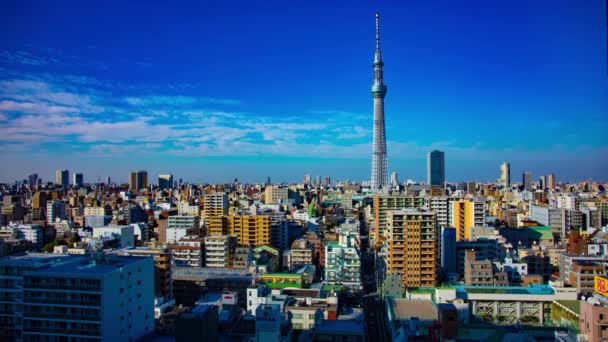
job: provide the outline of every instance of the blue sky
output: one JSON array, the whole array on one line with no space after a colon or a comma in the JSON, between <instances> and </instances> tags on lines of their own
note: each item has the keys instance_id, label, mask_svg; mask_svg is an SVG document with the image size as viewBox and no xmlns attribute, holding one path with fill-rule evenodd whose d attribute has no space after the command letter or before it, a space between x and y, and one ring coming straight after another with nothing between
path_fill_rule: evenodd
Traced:
<instances>
[{"instance_id":1,"label":"blue sky","mask_svg":"<svg viewBox=\"0 0 608 342\"><path fill-rule=\"evenodd\" d=\"M85 173L85 182L107 177L125 181L130 170L144 168L151 174L170 172L189 181L263 181L268 175L275 181L301 180L304 173L328 175L335 179L368 180L371 164L372 99L370 93L374 44L374 12L382 13L382 47L388 93L385 106L390 171L397 171L402 179L425 180L426 152L437 148L446 152L446 180L496 180L501 161L511 161L513 179L518 181L523 170L533 171L534 177L554 171L559 180L608 180L608 85L606 9L604 0L573 1L442 1L366 1L356 2L292 1L231 1L151 4L147 2L99 3L3 1L0 6L0 181L13 181L36 171L47 181L59 167Z\"/></svg>"}]
</instances>

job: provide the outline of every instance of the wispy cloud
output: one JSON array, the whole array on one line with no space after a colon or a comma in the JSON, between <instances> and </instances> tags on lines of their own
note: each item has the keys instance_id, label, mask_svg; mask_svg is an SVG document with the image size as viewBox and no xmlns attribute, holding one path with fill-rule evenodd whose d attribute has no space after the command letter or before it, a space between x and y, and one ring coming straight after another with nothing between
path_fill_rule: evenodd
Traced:
<instances>
[{"instance_id":1,"label":"wispy cloud","mask_svg":"<svg viewBox=\"0 0 608 342\"><path fill-rule=\"evenodd\" d=\"M0 51L0 62L4 63L13 64L19 64L33 66L41 66L49 64L49 62L55 62L56 60L52 58L46 58L34 55L28 52L24 51L8 51Z\"/></svg>"},{"instance_id":2,"label":"wispy cloud","mask_svg":"<svg viewBox=\"0 0 608 342\"><path fill-rule=\"evenodd\" d=\"M240 104L239 100L227 98L207 97L177 96L152 95L154 96L136 97L126 97L124 101L131 105L136 106L186 106L212 104L223 104L227 105Z\"/></svg>"}]
</instances>

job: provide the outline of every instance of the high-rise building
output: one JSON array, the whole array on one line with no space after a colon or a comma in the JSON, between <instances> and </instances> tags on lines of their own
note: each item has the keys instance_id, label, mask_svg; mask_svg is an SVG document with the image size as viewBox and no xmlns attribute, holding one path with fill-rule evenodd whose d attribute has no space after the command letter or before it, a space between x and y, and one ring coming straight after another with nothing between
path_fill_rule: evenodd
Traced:
<instances>
[{"instance_id":1,"label":"high-rise building","mask_svg":"<svg viewBox=\"0 0 608 342\"><path fill-rule=\"evenodd\" d=\"M36 185L38 184L38 175L39 174L35 173L28 176L28 183L30 184L30 188L32 188Z\"/></svg>"},{"instance_id":2,"label":"high-rise building","mask_svg":"<svg viewBox=\"0 0 608 342\"><path fill-rule=\"evenodd\" d=\"M550 173L547 177L547 188L551 190L555 189L556 185L555 173Z\"/></svg>"},{"instance_id":3,"label":"high-rise building","mask_svg":"<svg viewBox=\"0 0 608 342\"><path fill-rule=\"evenodd\" d=\"M436 216L437 223L439 227L446 227L450 225L449 217L450 209L450 202L447 196L434 196L429 199L429 206L430 210L434 212Z\"/></svg>"},{"instance_id":4,"label":"high-rise building","mask_svg":"<svg viewBox=\"0 0 608 342\"><path fill-rule=\"evenodd\" d=\"M441 240L440 244L441 248L440 253L440 260L443 271L446 275L452 273L457 273L457 261L456 238L456 229L449 227L441 227Z\"/></svg>"},{"instance_id":5,"label":"high-rise building","mask_svg":"<svg viewBox=\"0 0 608 342\"><path fill-rule=\"evenodd\" d=\"M74 187L79 188L81 188L83 185L84 184L83 179L83 174L81 173L74 173L73 176L73 183Z\"/></svg>"},{"instance_id":6,"label":"high-rise building","mask_svg":"<svg viewBox=\"0 0 608 342\"><path fill-rule=\"evenodd\" d=\"M427 158L427 182L430 186L443 188L445 185L445 173L444 156L444 152L435 150L428 153Z\"/></svg>"},{"instance_id":7,"label":"high-rise building","mask_svg":"<svg viewBox=\"0 0 608 342\"><path fill-rule=\"evenodd\" d=\"M530 191L532 190L532 173L530 172L524 172L522 175L522 183L525 190Z\"/></svg>"},{"instance_id":8,"label":"high-rise building","mask_svg":"<svg viewBox=\"0 0 608 342\"><path fill-rule=\"evenodd\" d=\"M314 183L316 185L320 185L321 183L321 177L322 176L319 175L315 176Z\"/></svg>"},{"instance_id":9,"label":"high-rise building","mask_svg":"<svg viewBox=\"0 0 608 342\"><path fill-rule=\"evenodd\" d=\"M221 221L221 216L228 214L228 197L226 193L213 193L209 194L206 194L203 199L203 216L206 226L212 217L219 218Z\"/></svg>"},{"instance_id":10,"label":"high-rise building","mask_svg":"<svg viewBox=\"0 0 608 342\"><path fill-rule=\"evenodd\" d=\"M264 191L265 200L265 204L283 204L287 202L288 198L288 188L281 187L277 186L267 186Z\"/></svg>"},{"instance_id":11,"label":"high-rise building","mask_svg":"<svg viewBox=\"0 0 608 342\"><path fill-rule=\"evenodd\" d=\"M59 200L55 200L51 201L47 201L47 207L46 214L47 224L51 225L55 224L55 220L58 218L61 220L66 218L66 207L65 203Z\"/></svg>"},{"instance_id":12,"label":"high-rise building","mask_svg":"<svg viewBox=\"0 0 608 342\"><path fill-rule=\"evenodd\" d=\"M305 174L304 177L304 184L306 185L310 185L311 183L311 179L312 179L310 174Z\"/></svg>"},{"instance_id":13,"label":"high-rise building","mask_svg":"<svg viewBox=\"0 0 608 342\"><path fill-rule=\"evenodd\" d=\"M147 172L143 170L137 170L139 171L134 171L130 173L129 180L129 189L133 191L136 191L147 188L148 184L147 176Z\"/></svg>"},{"instance_id":14,"label":"high-rise building","mask_svg":"<svg viewBox=\"0 0 608 342\"><path fill-rule=\"evenodd\" d=\"M67 170L57 170L56 173L56 182L54 182L58 185L66 187L69 186L69 171Z\"/></svg>"},{"instance_id":15,"label":"high-rise building","mask_svg":"<svg viewBox=\"0 0 608 342\"><path fill-rule=\"evenodd\" d=\"M395 187L399 185L398 174L397 172L392 172L390 176L390 183L391 187Z\"/></svg>"},{"instance_id":16,"label":"high-rise building","mask_svg":"<svg viewBox=\"0 0 608 342\"><path fill-rule=\"evenodd\" d=\"M466 183L466 190L468 194L475 195L476 193L476 182L474 181L470 181Z\"/></svg>"},{"instance_id":17,"label":"high-rise building","mask_svg":"<svg viewBox=\"0 0 608 342\"><path fill-rule=\"evenodd\" d=\"M387 92L387 88L383 81L383 62L381 57L380 44L380 16L378 12L376 15L376 47L374 63L374 81L371 90L374 100L373 137L371 188L371 189L378 192L388 186L388 168L387 151L385 129L384 106L384 99Z\"/></svg>"},{"instance_id":18,"label":"high-rise building","mask_svg":"<svg viewBox=\"0 0 608 342\"><path fill-rule=\"evenodd\" d=\"M378 194L374 196L375 228L375 240L379 241L380 237L385 236L385 231L387 223L387 212L393 210L397 210L405 208L422 208L425 204L425 198L419 197L400 195L384 195Z\"/></svg>"},{"instance_id":19,"label":"high-rise building","mask_svg":"<svg viewBox=\"0 0 608 342\"><path fill-rule=\"evenodd\" d=\"M231 268L233 263L235 248L236 250L236 237L225 235L219 236L209 236L205 237L205 257L206 267Z\"/></svg>"},{"instance_id":20,"label":"high-rise building","mask_svg":"<svg viewBox=\"0 0 608 342\"><path fill-rule=\"evenodd\" d=\"M24 255L8 257L0 260L0 275L4 281L0 294L3 299L5 311L10 312L0 323L0 333L3 341L39 341L43 340L70 341L95 340L102 341L136 341L151 333L154 329L154 266L152 258L117 256L105 256L99 251L93 258L69 255Z\"/></svg>"},{"instance_id":21,"label":"high-rise building","mask_svg":"<svg viewBox=\"0 0 608 342\"><path fill-rule=\"evenodd\" d=\"M323 176L323 181L322 185L325 186L329 186L330 184L330 178L329 176L325 176L324 178Z\"/></svg>"},{"instance_id":22,"label":"high-rise building","mask_svg":"<svg viewBox=\"0 0 608 342\"><path fill-rule=\"evenodd\" d=\"M117 252L115 254L127 256L153 257L154 263L154 278L155 297L171 298L173 295L173 283L171 275L172 273L172 254L167 248L156 248L138 247L136 248L115 251Z\"/></svg>"},{"instance_id":23,"label":"high-rise building","mask_svg":"<svg viewBox=\"0 0 608 342\"><path fill-rule=\"evenodd\" d=\"M336 285L340 284L358 292L361 288L361 261L359 247L359 226L355 220L352 219L339 226L336 230L339 238L338 241L328 242L325 247L325 277L328 284Z\"/></svg>"},{"instance_id":24,"label":"high-rise building","mask_svg":"<svg viewBox=\"0 0 608 342\"><path fill-rule=\"evenodd\" d=\"M478 226L483 226L485 223L485 200L481 197L475 197L477 198L464 199L451 202L451 209L450 213L451 217L451 226L455 228L457 241L468 240L470 239L471 228Z\"/></svg>"},{"instance_id":25,"label":"high-rise building","mask_svg":"<svg viewBox=\"0 0 608 342\"><path fill-rule=\"evenodd\" d=\"M504 161L501 165L500 169L501 173L499 182L502 187L507 189L510 185L510 163Z\"/></svg>"},{"instance_id":26,"label":"high-rise building","mask_svg":"<svg viewBox=\"0 0 608 342\"><path fill-rule=\"evenodd\" d=\"M229 235L237 237L237 243L242 246L247 246L256 247L270 244L270 229L271 223L270 216L252 215L248 215L244 216L223 216L222 219L223 230L226 231Z\"/></svg>"},{"instance_id":27,"label":"high-rise building","mask_svg":"<svg viewBox=\"0 0 608 342\"><path fill-rule=\"evenodd\" d=\"M401 274L404 288L413 287L435 287L438 282L438 269L440 252L439 243L439 229L433 212L409 208L400 210L388 211L387 216L388 250L388 274Z\"/></svg>"},{"instance_id":28,"label":"high-rise building","mask_svg":"<svg viewBox=\"0 0 608 342\"><path fill-rule=\"evenodd\" d=\"M547 187L546 176L540 176L539 179L539 185L541 190L545 190Z\"/></svg>"},{"instance_id":29,"label":"high-rise building","mask_svg":"<svg viewBox=\"0 0 608 342\"><path fill-rule=\"evenodd\" d=\"M162 174L158 176L158 181L159 189L163 190L166 189L171 189L173 186L173 175L171 174Z\"/></svg>"}]
</instances>

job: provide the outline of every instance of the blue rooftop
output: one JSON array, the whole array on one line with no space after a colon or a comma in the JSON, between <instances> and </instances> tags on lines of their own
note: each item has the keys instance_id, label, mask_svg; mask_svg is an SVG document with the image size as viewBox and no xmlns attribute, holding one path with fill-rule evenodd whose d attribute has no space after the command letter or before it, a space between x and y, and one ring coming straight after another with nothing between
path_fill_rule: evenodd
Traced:
<instances>
[{"instance_id":1,"label":"blue rooftop","mask_svg":"<svg viewBox=\"0 0 608 342\"><path fill-rule=\"evenodd\" d=\"M531 295L554 295L554 289L547 285L541 285L535 284L526 287L512 286L454 286L457 292L464 292L474 294L508 294Z\"/></svg>"}]
</instances>

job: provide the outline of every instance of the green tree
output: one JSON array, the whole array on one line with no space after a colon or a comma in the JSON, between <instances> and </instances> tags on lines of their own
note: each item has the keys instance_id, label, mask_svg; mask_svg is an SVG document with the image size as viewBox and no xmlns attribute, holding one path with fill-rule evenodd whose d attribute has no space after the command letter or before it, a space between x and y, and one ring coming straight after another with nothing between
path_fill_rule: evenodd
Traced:
<instances>
[{"instance_id":1,"label":"green tree","mask_svg":"<svg viewBox=\"0 0 608 342\"><path fill-rule=\"evenodd\" d=\"M53 241L48 243L43 246L43 251L47 253L52 253L54 249L55 245L55 242Z\"/></svg>"}]
</instances>

